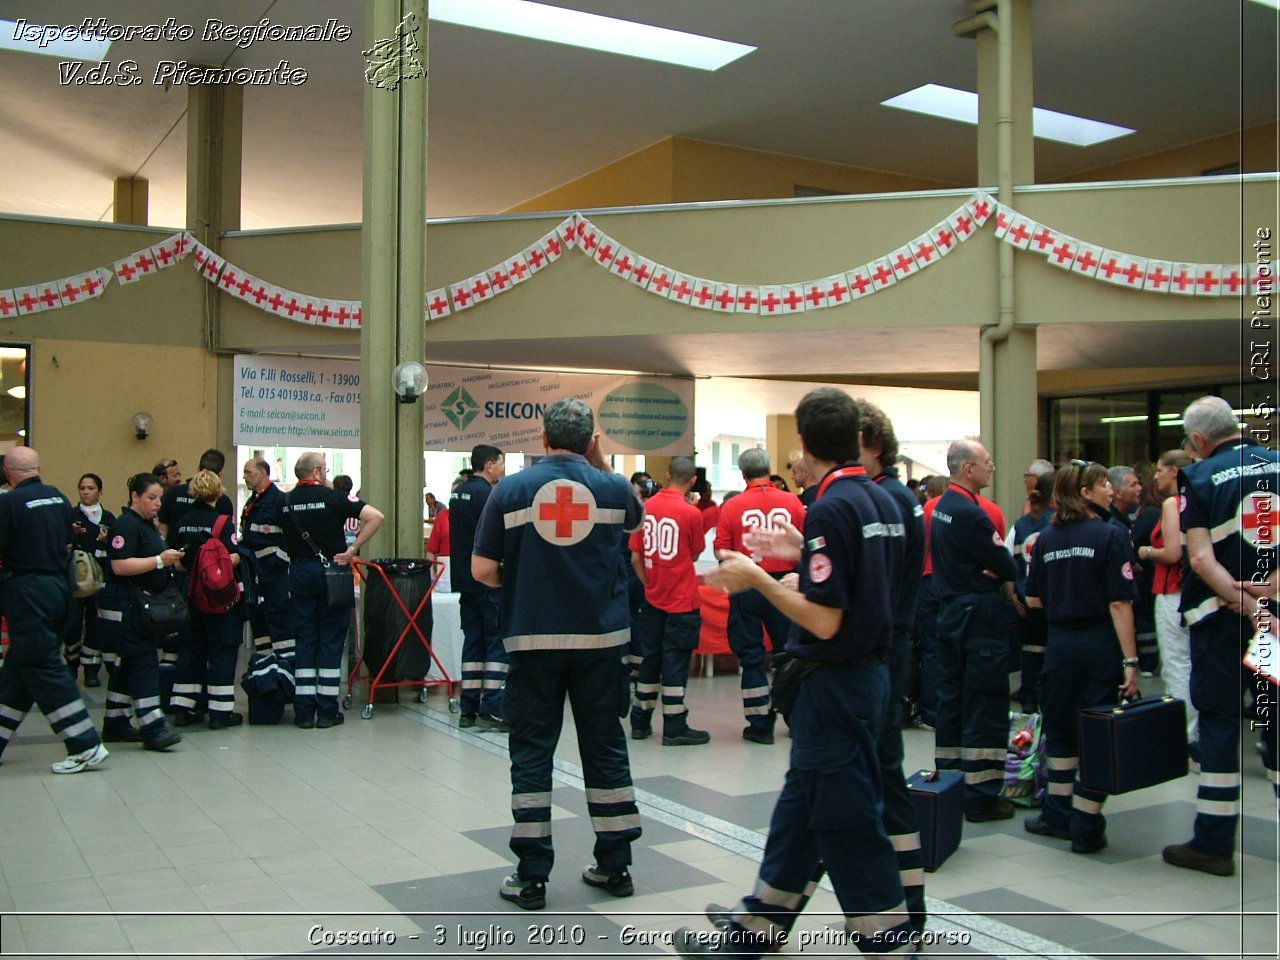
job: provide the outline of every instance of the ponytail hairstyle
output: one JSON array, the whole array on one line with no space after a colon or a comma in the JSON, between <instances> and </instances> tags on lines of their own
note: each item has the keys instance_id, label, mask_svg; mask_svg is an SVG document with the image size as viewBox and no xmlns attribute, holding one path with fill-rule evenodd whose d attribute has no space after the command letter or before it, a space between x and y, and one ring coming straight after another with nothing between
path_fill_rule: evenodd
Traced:
<instances>
[{"instance_id":1,"label":"ponytail hairstyle","mask_svg":"<svg viewBox=\"0 0 1280 960\"><path fill-rule=\"evenodd\" d=\"M144 472L131 476L127 481L127 489L131 495L141 496L151 487L155 485L160 485L160 480L154 473Z\"/></svg>"},{"instance_id":2,"label":"ponytail hairstyle","mask_svg":"<svg viewBox=\"0 0 1280 960\"><path fill-rule=\"evenodd\" d=\"M1057 509L1052 522L1057 525L1097 518L1089 502L1082 496L1082 490L1089 488L1108 478L1107 468L1101 464L1079 460L1072 460L1057 470L1054 480L1053 494Z\"/></svg>"}]
</instances>

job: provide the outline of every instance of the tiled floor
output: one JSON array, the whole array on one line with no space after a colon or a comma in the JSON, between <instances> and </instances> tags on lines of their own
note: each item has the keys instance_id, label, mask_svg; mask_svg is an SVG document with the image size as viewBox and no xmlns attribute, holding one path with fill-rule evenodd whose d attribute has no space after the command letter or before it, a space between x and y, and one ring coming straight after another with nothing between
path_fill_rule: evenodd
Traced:
<instances>
[{"instance_id":1,"label":"tiled floor","mask_svg":"<svg viewBox=\"0 0 1280 960\"><path fill-rule=\"evenodd\" d=\"M342 728L303 731L285 726L189 731L180 747L165 756L118 744L101 770L56 778L47 766L63 752L40 717L31 717L4 755L0 783L0 957L184 956L221 957L556 954L573 957L667 955L671 947L644 943L648 935L684 925L707 928L700 910L709 900L732 904L753 882L771 807L788 759L785 735L772 748L743 742L736 674L691 680L688 696L695 724L713 733L707 747L663 748L657 738L630 744L646 834L635 849L636 896L619 901L578 881L592 848L570 720L560 750L553 802L558 860L544 913L526 913L497 899L496 885L511 869L508 765L503 737L457 730L440 690L426 704L378 705L367 723L353 710ZM1193 777L1114 799L1108 805L1110 847L1092 858L1072 855L1063 843L1026 834L1018 821L966 826L963 847L927 880L933 931L945 939L929 947L930 956L1069 957L1275 957L1277 953L1277 825L1274 800L1255 754L1246 750L1243 845L1235 878L1217 878L1168 867L1158 857L1162 845L1187 839L1195 808ZM787 954L845 956L851 949L824 941L840 911L828 889L816 895ZM932 734L906 731L908 770L931 766ZM325 932L358 931L379 943L340 946L315 943ZM101 709L101 689L86 692L86 700Z\"/></svg>"}]
</instances>

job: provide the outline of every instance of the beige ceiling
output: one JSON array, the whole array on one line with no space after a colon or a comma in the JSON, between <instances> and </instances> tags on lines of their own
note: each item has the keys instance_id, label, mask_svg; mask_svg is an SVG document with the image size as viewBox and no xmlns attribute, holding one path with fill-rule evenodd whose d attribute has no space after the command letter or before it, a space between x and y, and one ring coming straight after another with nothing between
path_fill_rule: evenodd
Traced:
<instances>
[{"instance_id":1,"label":"beige ceiling","mask_svg":"<svg viewBox=\"0 0 1280 960\"><path fill-rule=\"evenodd\" d=\"M952 35L951 24L971 13L965 0L557 0L557 4L754 44L760 49L714 74L438 24L430 27L428 198L432 217L493 214L668 136L676 135L973 185L976 179L975 138L972 127L885 109L879 101L926 82L975 88L975 46ZM198 27L209 17L236 24L322 22L330 16L353 28L351 41L318 45L259 43L243 51L226 42L118 42L108 56L136 60L145 83L131 87L60 86L54 59L0 50L0 212L110 221L113 178L134 175L149 180L151 222L180 226L185 216L185 90L150 83L157 60L172 59L256 67L286 59L309 72L302 86L246 87L242 225L247 229L360 221L363 4L330 0L116 0L5 0L0 16L63 23L100 15L117 24L160 24L169 16ZM1046 181L1276 120L1276 12L1244 0L1035 0L1035 103L1138 129L1134 135L1088 149L1036 141L1036 179ZM612 343L561 344L561 363L729 374L814 375L813 347L826 367L851 369L829 342L809 344L783 333L770 337L635 337ZM1066 330L1041 333L1040 366L1047 369L1144 360L1145 352L1121 324L1086 340ZM886 332L872 339L898 370L977 369L974 331L953 330L954 350L919 349ZM1203 332L1170 328L1208 362L1223 350L1221 331L1206 323ZM488 362L531 363L528 345L486 344ZM444 359L475 359L475 345L449 344Z\"/></svg>"}]
</instances>

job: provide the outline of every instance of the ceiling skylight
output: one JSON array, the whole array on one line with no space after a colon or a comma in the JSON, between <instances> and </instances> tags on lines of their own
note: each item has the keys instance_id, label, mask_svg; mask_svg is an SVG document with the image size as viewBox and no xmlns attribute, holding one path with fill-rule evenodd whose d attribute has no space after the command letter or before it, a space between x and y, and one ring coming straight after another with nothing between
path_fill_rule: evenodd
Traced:
<instances>
[{"instance_id":1,"label":"ceiling skylight","mask_svg":"<svg viewBox=\"0 0 1280 960\"><path fill-rule=\"evenodd\" d=\"M971 124L978 124L978 97L976 93L935 84L927 84L882 102L886 106ZM1134 129L1088 119L1041 108L1033 107L1033 133L1038 138L1080 146L1090 146L1134 133Z\"/></svg>"},{"instance_id":2,"label":"ceiling skylight","mask_svg":"<svg viewBox=\"0 0 1280 960\"><path fill-rule=\"evenodd\" d=\"M712 71L717 70L753 51L757 47L524 0L432 0L428 9L431 20L611 53Z\"/></svg>"},{"instance_id":3,"label":"ceiling skylight","mask_svg":"<svg viewBox=\"0 0 1280 960\"><path fill-rule=\"evenodd\" d=\"M57 57L64 60L71 59L97 62L104 58L111 41L103 38L79 35L77 31L65 31L76 35L70 39L45 37L45 27L31 22L0 19L0 48ZM22 39L34 36L38 39Z\"/></svg>"}]
</instances>

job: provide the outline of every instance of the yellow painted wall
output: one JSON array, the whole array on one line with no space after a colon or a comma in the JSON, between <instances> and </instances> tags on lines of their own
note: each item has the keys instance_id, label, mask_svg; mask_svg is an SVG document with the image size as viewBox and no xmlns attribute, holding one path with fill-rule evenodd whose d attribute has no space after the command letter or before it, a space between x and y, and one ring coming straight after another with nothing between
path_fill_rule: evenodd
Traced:
<instances>
[{"instance_id":1,"label":"yellow painted wall","mask_svg":"<svg viewBox=\"0 0 1280 960\"><path fill-rule=\"evenodd\" d=\"M1247 129L1240 134L1231 134L1190 143L1165 151L1110 165L1084 170L1056 182L1107 181L1200 176L1207 170L1217 169L1232 163L1240 163L1242 173L1269 172L1276 170L1276 146L1280 125L1273 122Z\"/></svg>"},{"instance_id":2,"label":"yellow painted wall","mask_svg":"<svg viewBox=\"0 0 1280 960\"><path fill-rule=\"evenodd\" d=\"M126 501L125 484L129 475L150 469L161 458L177 459L186 477L192 473L201 452L215 444L217 358L200 347L157 346L85 340L38 339L32 342L31 384L33 393L31 443L40 454L43 476L75 501L77 480L84 471L98 473L105 482L104 504L114 513ZM147 440L137 440L131 425L134 412L150 412L155 426Z\"/></svg>"},{"instance_id":3,"label":"yellow painted wall","mask_svg":"<svg viewBox=\"0 0 1280 960\"><path fill-rule=\"evenodd\" d=\"M847 194L950 188L960 184L932 180L689 139L676 137L663 140L505 211L511 213L724 200L794 198L797 185Z\"/></svg>"},{"instance_id":4,"label":"yellow painted wall","mask_svg":"<svg viewBox=\"0 0 1280 960\"><path fill-rule=\"evenodd\" d=\"M505 212L512 213L617 206L635 206L668 203L673 199L672 176L673 140L669 138L655 143L563 185L512 207Z\"/></svg>"}]
</instances>

